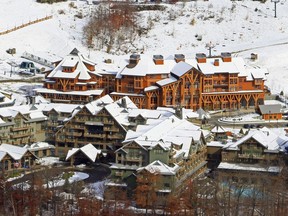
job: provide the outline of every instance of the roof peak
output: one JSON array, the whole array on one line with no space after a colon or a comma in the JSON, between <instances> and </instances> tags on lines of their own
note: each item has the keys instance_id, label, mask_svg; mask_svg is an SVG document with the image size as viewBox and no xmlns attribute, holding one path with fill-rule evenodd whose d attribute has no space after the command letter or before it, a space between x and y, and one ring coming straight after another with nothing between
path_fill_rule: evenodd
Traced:
<instances>
[{"instance_id":1,"label":"roof peak","mask_svg":"<svg viewBox=\"0 0 288 216\"><path fill-rule=\"evenodd\" d=\"M79 51L77 48L75 48L69 53L72 55L78 55Z\"/></svg>"}]
</instances>

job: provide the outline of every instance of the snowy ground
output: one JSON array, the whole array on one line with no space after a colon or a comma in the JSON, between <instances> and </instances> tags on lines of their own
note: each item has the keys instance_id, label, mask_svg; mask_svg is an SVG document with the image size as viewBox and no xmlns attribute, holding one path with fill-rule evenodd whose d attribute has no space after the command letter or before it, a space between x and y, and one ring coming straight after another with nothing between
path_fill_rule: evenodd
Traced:
<instances>
[{"instance_id":1,"label":"snowy ground","mask_svg":"<svg viewBox=\"0 0 288 216\"><path fill-rule=\"evenodd\" d=\"M211 41L215 46L212 51L212 55L227 51L244 58L248 65L255 67L266 67L270 73L267 82L273 93L278 93L283 90L288 95L288 88L286 84L288 80L286 60L288 56L288 17L287 13L288 5L287 0L281 0L277 7L277 18L274 18L274 5L270 0L265 3L249 0L238 1L222 0L210 0L208 1L197 1L182 3L178 3L174 5L166 5L167 9L162 12L157 11L141 12L142 27L148 24L147 20L155 20L152 28L146 36L139 38L133 43L133 47L144 50L145 54L161 54L165 56L177 53L182 53L189 57L194 57L196 52L204 52L208 54L205 45ZM84 1L73 1L77 8L68 7L70 1L56 4L40 4L33 0L14 1L10 0L1 0L1 6L0 11L1 17L0 32L38 18L53 15L52 19L12 32L6 35L0 35L0 78L5 79L11 78L8 72L4 76L4 71L11 71L11 66L7 63L12 62L18 63L22 61L21 56L24 52L55 54L63 57L75 47L87 55L89 51L83 44L82 29L88 18L93 12L95 5L89 5ZM116 63L126 56L109 55L103 51L91 50L90 57L95 61L100 63L108 56ZM6 53L8 48L16 48L17 54L13 56ZM258 60L253 62L249 58L252 52L258 54ZM80 12L84 13L84 19L77 19L74 15ZM202 35L202 41L198 41L195 35ZM22 79L24 78L15 74L14 78ZM60 14L58 10L63 10L65 14ZM190 23L194 19L194 26Z\"/></svg>"},{"instance_id":2,"label":"snowy ground","mask_svg":"<svg viewBox=\"0 0 288 216\"><path fill-rule=\"evenodd\" d=\"M80 172L74 172L73 176L71 176L68 180L70 184L74 182L77 182L88 178L89 176L88 174ZM48 182L48 187L51 188L63 186L65 184L65 180L61 178L61 175L59 178L55 178L55 180L51 181ZM16 184L12 187L20 187L24 189L24 190L28 190L30 188L30 184L27 182L21 182L23 183ZM43 187L46 188L47 186L47 184L44 184Z\"/></svg>"}]
</instances>

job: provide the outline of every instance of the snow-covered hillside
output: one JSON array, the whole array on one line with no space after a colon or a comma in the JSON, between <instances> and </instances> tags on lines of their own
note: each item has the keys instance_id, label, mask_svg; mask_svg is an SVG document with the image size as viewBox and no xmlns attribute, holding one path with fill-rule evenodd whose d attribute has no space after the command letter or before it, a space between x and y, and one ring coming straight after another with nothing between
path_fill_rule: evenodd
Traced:
<instances>
[{"instance_id":1,"label":"snow-covered hillside","mask_svg":"<svg viewBox=\"0 0 288 216\"><path fill-rule=\"evenodd\" d=\"M277 4L277 18L274 18L274 5L270 0L265 3L249 0L237 1L221 0L181 2L174 5L165 5L166 9L162 11L149 11L141 12L139 19L143 27L151 28L147 35L137 39L133 45L127 48L131 50L137 48L147 54L161 54L165 56L177 53L182 53L189 57L194 57L197 52L208 52L204 45L210 42L215 45L211 54L218 54L225 51L232 52L247 59L247 64L257 67L267 67L270 73L267 84L275 93L283 90L288 95L288 80L286 59L288 55L288 2L284 0ZM4 77L3 71L10 67L7 63L12 61L19 62L19 58L25 51L33 53L52 53L63 57L75 47L88 55L89 51L83 44L82 29L96 5L89 5L84 1L72 1L76 4L74 8L69 6L70 1L50 5L36 3L36 0L1 0L0 17L1 17L0 32L39 18L52 15L53 18L18 30L5 35L0 35L0 76ZM108 54L103 51L90 50L91 58L97 62L101 62ZM249 59L251 52L258 54L258 60L252 63ZM5 51L10 48L16 48L16 55L12 56ZM122 56L114 55L108 57L117 62ZM74 16L81 11L85 18L79 19ZM201 36L202 40L198 41L196 35Z\"/></svg>"}]
</instances>

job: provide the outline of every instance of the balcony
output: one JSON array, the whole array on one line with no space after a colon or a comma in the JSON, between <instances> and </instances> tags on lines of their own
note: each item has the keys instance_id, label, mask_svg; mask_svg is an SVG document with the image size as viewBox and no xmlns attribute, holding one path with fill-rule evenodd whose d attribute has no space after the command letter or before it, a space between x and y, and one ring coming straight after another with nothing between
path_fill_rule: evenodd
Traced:
<instances>
[{"instance_id":1,"label":"balcony","mask_svg":"<svg viewBox=\"0 0 288 216\"><path fill-rule=\"evenodd\" d=\"M75 118L75 122L84 123L88 120L84 118Z\"/></svg>"},{"instance_id":2,"label":"balcony","mask_svg":"<svg viewBox=\"0 0 288 216\"><path fill-rule=\"evenodd\" d=\"M11 140L12 139L26 137L31 136L31 135L30 131L29 133L19 134L14 134L10 135Z\"/></svg>"},{"instance_id":3,"label":"balcony","mask_svg":"<svg viewBox=\"0 0 288 216\"><path fill-rule=\"evenodd\" d=\"M219 87L228 86L228 82L217 82L219 83L215 83L214 82L213 87Z\"/></svg>"},{"instance_id":4,"label":"balcony","mask_svg":"<svg viewBox=\"0 0 288 216\"><path fill-rule=\"evenodd\" d=\"M27 126L25 127L14 127L10 128L10 131L13 132L27 130L31 127Z\"/></svg>"},{"instance_id":5,"label":"balcony","mask_svg":"<svg viewBox=\"0 0 288 216\"><path fill-rule=\"evenodd\" d=\"M128 157L126 156L125 160L128 161L134 161L138 162L142 161L142 159L139 155L139 157Z\"/></svg>"},{"instance_id":6,"label":"balcony","mask_svg":"<svg viewBox=\"0 0 288 216\"><path fill-rule=\"evenodd\" d=\"M265 155L253 154L238 154L238 158L242 158L253 159L264 159L265 157Z\"/></svg>"},{"instance_id":7,"label":"balcony","mask_svg":"<svg viewBox=\"0 0 288 216\"><path fill-rule=\"evenodd\" d=\"M84 125L80 125L74 124L76 125L71 125L70 127L71 129L75 129L84 130L85 129Z\"/></svg>"},{"instance_id":8,"label":"balcony","mask_svg":"<svg viewBox=\"0 0 288 216\"><path fill-rule=\"evenodd\" d=\"M105 138L105 134L99 134L89 133L85 133L84 136L85 137L101 138Z\"/></svg>"},{"instance_id":9,"label":"balcony","mask_svg":"<svg viewBox=\"0 0 288 216\"><path fill-rule=\"evenodd\" d=\"M65 134L68 136L80 137L82 134L82 132L66 132Z\"/></svg>"},{"instance_id":10,"label":"balcony","mask_svg":"<svg viewBox=\"0 0 288 216\"><path fill-rule=\"evenodd\" d=\"M115 176L122 177L123 176L123 172L118 172L120 171L116 172L115 171Z\"/></svg>"},{"instance_id":11,"label":"balcony","mask_svg":"<svg viewBox=\"0 0 288 216\"><path fill-rule=\"evenodd\" d=\"M119 134L115 134L113 135L108 135L107 138L110 139L123 139L123 135Z\"/></svg>"},{"instance_id":12,"label":"balcony","mask_svg":"<svg viewBox=\"0 0 288 216\"><path fill-rule=\"evenodd\" d=\"M104 131L115 132L119 132L119 128L115 127L104 127L103 129Z\"/></svg>"},{"instance_id":13,"label":"balcony","mask_svg":"<svg viewBox=\"0 0 288 216\"><path fill-rule=\"evenodd\" d=\"M114 121L110 120L104 119L103 123L107 125L114 125Z\"/></svg>"}]
</instances>

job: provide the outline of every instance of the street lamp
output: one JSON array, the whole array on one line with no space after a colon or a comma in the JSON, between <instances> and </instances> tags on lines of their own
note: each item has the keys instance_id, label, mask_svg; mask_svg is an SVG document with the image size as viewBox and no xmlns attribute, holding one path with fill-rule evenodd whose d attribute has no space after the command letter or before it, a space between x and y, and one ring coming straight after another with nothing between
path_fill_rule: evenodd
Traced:
<instances>
[{"instance_id":1,"label":"street lamp","mask_svg":"<svg viewBox=\"0 0 288 216\"><path fill-rule=\"evenodd\" d=\"M234 117L233 119L233 129L235 129L235 123L236 119Z\"/></svg>"},{"instance_id":2,"label":"street lamp","mask_svg":"<svg viewBox=\"0 0 288 216\"><path fill-rule=\"evenodd\" d=\"M278 17L276 15L276 4L280 2L280 0L272 0L270 1L274 3L274 9L275 13L274 18Z\"/></svg>"}]
</instances>

